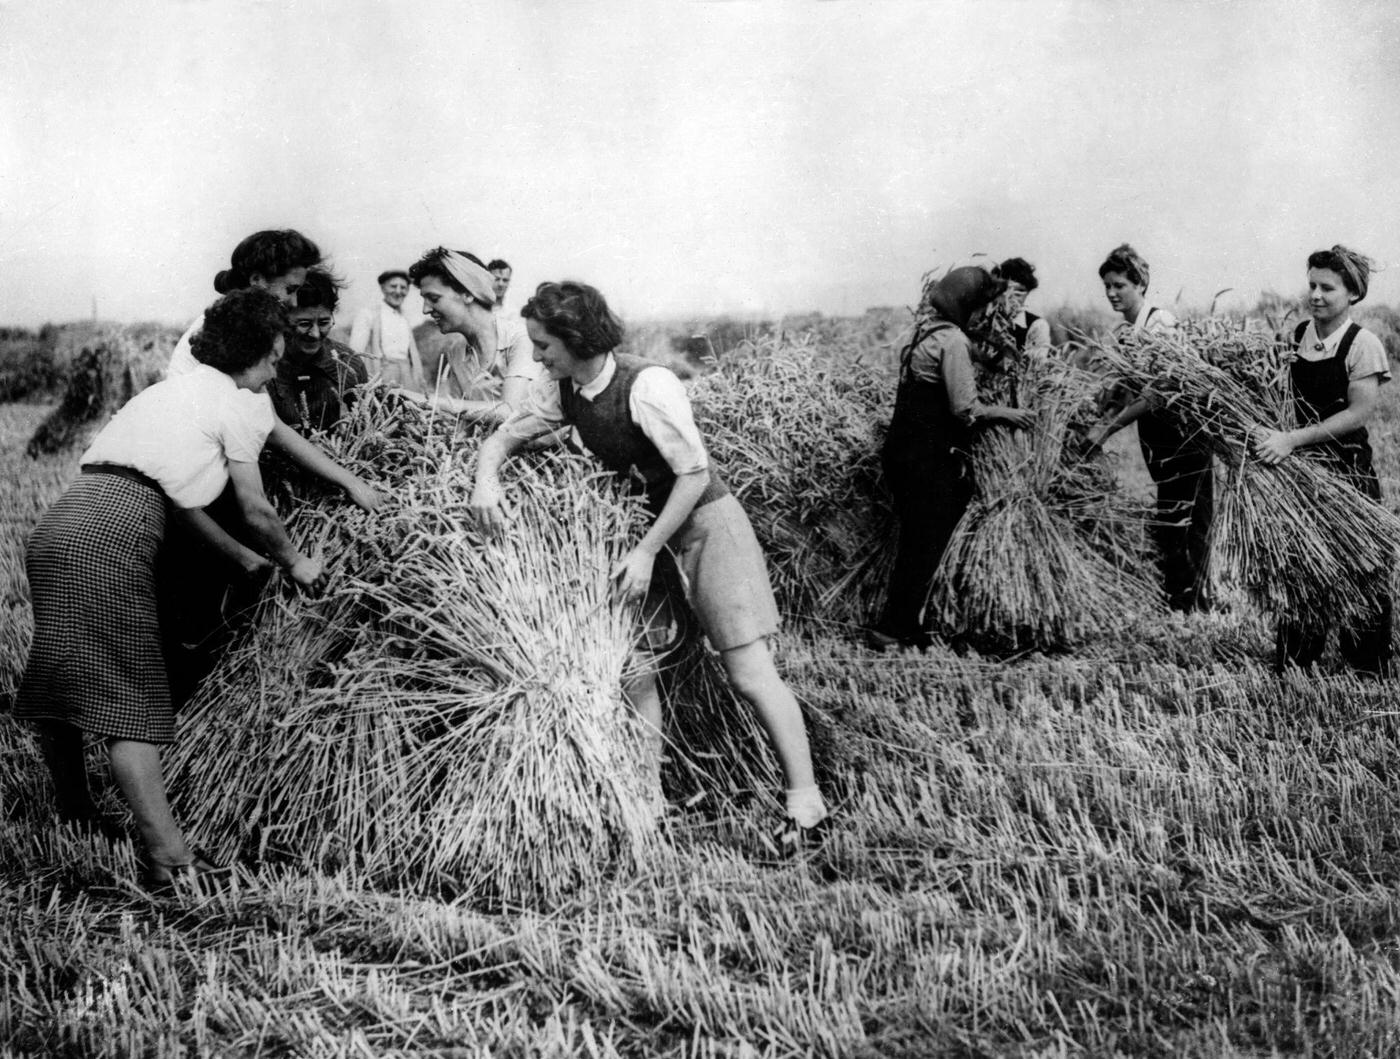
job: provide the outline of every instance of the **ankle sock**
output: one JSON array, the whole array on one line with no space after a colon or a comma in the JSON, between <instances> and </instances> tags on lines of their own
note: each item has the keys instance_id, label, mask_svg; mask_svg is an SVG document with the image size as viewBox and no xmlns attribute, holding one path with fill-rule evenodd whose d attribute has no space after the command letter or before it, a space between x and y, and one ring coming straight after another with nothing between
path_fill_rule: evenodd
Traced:
<instances>
[{"instance_id":1,"label":"ankle sock","mask_svg":"<svg viewBox=\"0 0 1400 1059\"><path fill-rule=\"evenodd\" d=\"M822 821L829 813L818 785L814 784L799 788L786 790L786 813L800 828L812 828Z\"/></svg>"}]
</instances>

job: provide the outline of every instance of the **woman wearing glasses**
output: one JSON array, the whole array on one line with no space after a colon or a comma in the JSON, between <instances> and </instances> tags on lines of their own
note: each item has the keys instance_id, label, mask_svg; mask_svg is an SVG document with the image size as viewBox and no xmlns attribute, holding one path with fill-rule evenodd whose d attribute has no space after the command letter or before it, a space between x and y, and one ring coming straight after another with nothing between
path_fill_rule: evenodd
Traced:
<instances>
[{"instance_id":1,"label":"woman wearing glasses","mask_svg":"<svg viewBox=\"0 0 1400 1059\"><path fill-rule=\"evenodd\" d=\"M330 429L338 421L350 401L353 388L368 382L369 372L363 358L349 347L329 338L339 300L339 282L323 268L314 268L308 271L288 313L291 325L285 355L278 363L276 375L267 385L277 416L302 434Z\"/></svg>"}]
</instances>

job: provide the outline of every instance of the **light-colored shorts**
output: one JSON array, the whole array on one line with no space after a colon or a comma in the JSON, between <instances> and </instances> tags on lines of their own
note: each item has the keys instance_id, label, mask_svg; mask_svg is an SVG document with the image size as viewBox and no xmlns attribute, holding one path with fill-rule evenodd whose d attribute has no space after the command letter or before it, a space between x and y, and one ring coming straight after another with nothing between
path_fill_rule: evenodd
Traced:
<instances>
[{"instance_id":1,"label":"light-colored shorts","mask_svg":"<svg viewBox=\"0 0 1400 1059\"><path fill-rule=\"evenodd\" d=\"M684 597L711 646L718 651L741 647L779 632L780 618L762 550L741 504L730 494L695 509L668 543L680 576ZM661 645L657 635L674 626L680 617L671 609L676 602L674 581L658 575L644 606L649 617L646 642L654 649Z\"/></svg>"}]
</instances>

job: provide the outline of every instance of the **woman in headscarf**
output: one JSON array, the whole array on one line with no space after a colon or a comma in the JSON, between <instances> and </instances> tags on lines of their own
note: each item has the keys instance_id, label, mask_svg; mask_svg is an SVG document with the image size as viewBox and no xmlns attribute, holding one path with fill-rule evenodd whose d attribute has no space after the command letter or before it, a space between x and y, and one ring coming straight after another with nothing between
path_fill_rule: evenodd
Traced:
<instances>
[{"instance_id":1,"label":"woman in headscarf","mask_svg":"<svg viewBox=\"0 0 1400 1059\"><path fill-rule=\"evenodd\" d=\"M931 642L921 620L934 576L944 550L973 495L973 483L964 453L976 426L1000 423L1022 428L1032 422L1033 412L979 401L968 328L975 328L1006 284L999 276L980 267L958 267L927 287L912 337L903 348L895 408L882 453L882 464L900 526L898 548L885 608L867 640L878 650L897 645L925 647Z\"/></svg>"},{"instance_id":2,"label":"woman in headscarf","mask_svg":"<svg viewBox=\"0 0 1400 1059\"><path fill-rule=\"evenodd\" d=\"M299 552L263 492L258 457L275 424L268 400L249 400L272 378L285 344L286 313L278 299L266 291L246 288L220 299L206 313L192 344L197 368L151 386L130 400L96 437L80 461L82 473L40 520L26 548L26 568L34 607L34 638L13 714L37 724L62 819L101 827L89 794L83 754L83 734L105 739L113 775L133 814L146 851L148 884L168 885L176 875L218 870L191 850L171 813L162 776L159 748L174 739L174 714L159 630L155 590L155 563L168 518L191 525L223 560L254 576L278 564L299 587L316 590L323 581L321 558ZM246 547L221 530L203 510L231 482L258 550ZM208 566L190 571L191 576L216 576Z\"/></svg>"},{"instance_id":3,"label":"woman in headscarf","mask_svg":"<svg viewBox=\"0 0 1400 1059\"><path fill-rule=\"evenodd\" d=\"M1145 395L1121 394L1115 414L1088 433L1089 451L1099 449L1107 438L1136 421L1142 457L1157 488L1157 509L1153 532L1165 596L1172 609L1187 611L1208 608L1208 541L1213 512L1212 456L1206 445L1185 435L1167 410ZM1110 305L1123 318L1114 331L1117 341L1129 342L1142 333L1169 332L1177 326L1176 318L1168 311L1149 304L1146 299L1150 276L1149 264L1129 244L1122 244L1110 253L1098 270Z\"/></svg>"},{"instance_id":4,"label":"woman in headscarf","mask_svg":"<svg viewBox=\"0 0 1400 1059\"><path fill-rule=\"evenodd\" d=\"M1280 464L1299 448L1314 447L1360 491L1379 503L1382 497L1366 426L1378 406L1380 387L1391 378L1387 354L1379 337L1351 320L1351 307L1366 298L1373 263L1361 254L1337 244L1329 250L1318 250L1307 258L1310 319L1299 323L1290 337L1296 354L1290 365L1298 428L1286 431L1258 428L1253 446L1263 464ZM1378 576L1370 619L1340 628L1339 649L1348 663L1360 672L1381 676L1389 671L1392 612L1388 573ZM1275 668L1313 665L1322 654L1333 619L1327 614L1289 615L1278 625Z\"/></svg>"},{"instance_id":5,"label":"woman in headscarf","mask_svg":"<svg viewBox=\"0 0 1400 1059\"><path fill-rule=\"evenodd\" d=\"M543 374L532 356L531 344L524 329L513 327L503 314L495 312L495 279L478 257L468 252L439 248L429 251L408 270L411 280L418 286L425 314L436 323L441 333L460 333L465 339L477 368L473 372L459 351L450 352L451 367L464 396L432 395L426 400L430 405L485 423L500 424L523 405L532 382ZM434 380L427 380L431 390Z\"/></svg>"}]
</instances>

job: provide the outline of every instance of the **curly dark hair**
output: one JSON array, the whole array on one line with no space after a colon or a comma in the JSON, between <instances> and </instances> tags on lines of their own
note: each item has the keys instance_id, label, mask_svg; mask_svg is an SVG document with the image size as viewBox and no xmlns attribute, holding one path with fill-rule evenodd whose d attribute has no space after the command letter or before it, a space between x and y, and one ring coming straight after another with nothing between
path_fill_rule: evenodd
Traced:
<instances>
[{"instance_id":1,"label":"curly dark hair","mask_svg":"<svg viewBox=\"0 0 1400 1059\"><path fill-rule=\"evenodd\" d=\"M237 374L253 366L270 354L278 336L283 335L289 324L284 306L276 296L258 288L249 288L231 292L214 303L205 311L202 328L192 339L191 350L196 359L229 375Z\"/></svg>"},{"instance_id":2,"label":"curly dark hair","mask_svg":"<svg viewBox=\"0 0 1400 1059\"><path fill-rule=\"evenodd\" d=\"M623 324L609 308L602 294L592 286L576 281L542 282L521 310L521 317L538 321L549 333L560 339L571 354L580 359L591 359L608 353L621 343L623 336Z\"/></svg>"},{"instance_id":3,"label":"curly dark hair","mask_svg":"<svg viewBox=\"0 0 1400 1059\"><path fill-rule=\"evenodd\" d=\"M512 267L508 262L503 259L497 258L491 260L486 266L489 271L494 272L501 269L511 269Z\"/></svg>"},{"instance_id":4,"label":"curly dark hair","mask_svg":"<svg viewBox=\"0 0 1400 1059\"><path fill-rule=\"evenodd\" d=\"M231 268L219 272L214 279L214 289L221 294L249 287L254 273L270 280L283 275L295 268L311 268L321 263L322 255L318 246L297 230L260 230L241 241L231 255Z\"/></svg>"},{"instance_id":5,"label":"curly dark hair","mask_svg":"<svg viewBox=\"0 0 1400 1059\"><path fill-rule=\"evenodd\" d=\"M433 276L452 289L475 300L475 296L470 294L451 274L442 261L442 252L440 248L428 251L408 269L408 277L415 286L420 286L422 279ZM467 258L485 270L485 265L479 257L469 251L457 250L455 252Z\"/></svg>"},{"instance_id":6,"label":"curly dark hair","mask_svg":"<svg viewBox=\"0 0 1400 1059\"><path fill-rule=\"evenodd\" d=\"M344 286L344 282L328 270L321 267L308 269L305 281L295 294L295 308L322 308L333 311L338 307L339 293Z\"/></svg>"},{"instance_id":7,"label":"curly dark hair","mask_svg":"<svg viewBox=\"0 0 1400 1059\"><path fill-rule=\"evenodd\" d=\"M1131 284L1147 289L1150 278L1150 269L1147 262L1130 244L1124 243L1114 249L1099 267L1098 274L1101 279L1111 272L1123 274Z\"/></svg>"},{"instance_id":8,"label":"curly dark hair","mask_svg":"<svg viewBox=\"0 0 1400 1059\"><path fill-rule=\"evenodd\" d=\"M1035 274L1035 267L1022 257L1012 257L1002 262L999 268L1001 278L1009 283L1013 282L1023 286L1028 293L1035 290L1038 286L1039 281Z\"/></svg>"}]
</instances>

